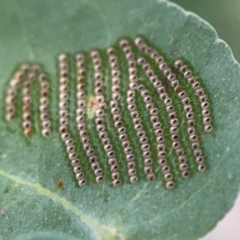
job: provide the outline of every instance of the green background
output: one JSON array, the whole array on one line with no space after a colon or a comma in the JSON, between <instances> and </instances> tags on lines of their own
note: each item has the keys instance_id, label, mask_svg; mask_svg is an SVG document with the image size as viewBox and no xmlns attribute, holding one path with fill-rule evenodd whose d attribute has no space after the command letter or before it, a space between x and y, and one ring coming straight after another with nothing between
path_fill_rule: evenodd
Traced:
<instances>
[{"instance_id":1,"label":"green background","mask_svg":"<svg viewBox=\"0 0 240 240\"><path fill-rule=\"evenodd\" d=\"M178 8L159 1L98 1L29 1L25 0L17 1L1 0L0 15L0 76L1 102L3 102L4 92L13 67L20 61L37 61L42 62L52 81L52 100L51 111L54 123L57 119L58 80L56 76L56 56L63 51L73 53L80 49L87 51L95 47L104 48L115 43L118 38L124 36L134 37L140 34L146 35L149 40L164 51L171 62L179 56L183 56L193 64L197 74L201 76L210 94L213 104L216 129L213 135L203 134L203 141L210 168L206 175L196 174L188 181L180 181L176 190L169 192L163 189L163 183L160 177L151 184L142 180L138 185L132 186L127 184L117 189L112 189L107 183L100 186L93 184L83 189L77 188L73 181L73 175L57 131L48 139L40 138L39 133L28 140L21 136L20 121L10 124L0 121L0 137L2 141L0 147L0 207L6 212L0 216L0 237L5 240L11 239L20 235L35 232L45 232L62 233L78 239L94 239L98 237L104 239L145 239L182 240L195 239L207 233L231 208L239 190L239 130L240 121L232 121L239 118L239 85L240 67L233 59L230 49L221 41L217 39L214 31L209 25L192 15L187 15ZM65 179L65 189L56 189L58 179ZM5 118L1 107L1 120ZM72 128L77 136L76 129L72 123ZM177 50L177 56L170 54ZM155 103L161 104L159 100L154 99ZM75 105L71 104L71 114ZM99 141L95 140L96 146L99 146ZM122 77L126 76L126 67ZM181 44L175 45L177 39ZM113 132L112 138L117 139ZM56 123L53 129L57 129Z\"/></svg>"}]
</instances>

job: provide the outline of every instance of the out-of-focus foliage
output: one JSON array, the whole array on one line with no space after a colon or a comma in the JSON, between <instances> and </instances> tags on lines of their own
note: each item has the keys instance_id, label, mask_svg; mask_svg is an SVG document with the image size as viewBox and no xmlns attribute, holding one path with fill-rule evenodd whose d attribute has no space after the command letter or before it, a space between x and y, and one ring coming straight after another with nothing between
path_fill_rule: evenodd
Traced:
<instances>
[{"instance_id":1,"label":"out-of-focus foliage","mask_svg":"<svg viewBox=\"0 0 240 240\"><path fill-rule=\"evenodd\" d=\"M178 4L187 10L194 12L207 21L216 29L220 38L224 40L229 44L232 49L234 55L237 60L240 61L240 0L202 0L198 1L194 0L171 0Z\"/></svg>"}]
</instances>

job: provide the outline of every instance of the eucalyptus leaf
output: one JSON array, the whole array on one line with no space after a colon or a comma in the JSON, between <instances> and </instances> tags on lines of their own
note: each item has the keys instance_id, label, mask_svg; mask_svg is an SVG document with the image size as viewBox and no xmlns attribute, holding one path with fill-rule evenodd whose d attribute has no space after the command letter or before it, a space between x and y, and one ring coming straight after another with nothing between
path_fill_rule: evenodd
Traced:
<instances>
[{"instance_id":1,"label":"eucalyptus leaf","mask_svg":"<svg viewBox=\"0 0 240 240\"><path fill-rule=\"evenodd\" d=\"M216 32L209 24L193 14L185 11L171 2L151 0L125 1L100 0L82 1L73 0L37 1L23 0L19 1L1 0L0 5L0 101L2 105L0 112L0 238L6 240L18 238L23 239L35 239L42 234L42 239L57 239L62 234L70 239L166 239L177 240L198 239L214 227L217 223L231 208L239 190L240 167L239 162L240 125L239 116L240 67L233 57L231 50L222 40L218 39ZM211 134L202 134L203 144L209 168L205 174L195 174L188 180L180 180L174 190L168 191L163 188L163 182L161 176L152 182L147 182L140 175L140 182L134 185L126 183L115 189L107 181L100 185L92 183L82 189L78 187L58 132L58 81L56 63L57 55L64 52L73 54L80 50L88 52L94 48L105 49L114 44L122 37L133 38L142 34L152 43L163 51L171 63L180 56L190 62L208 90L212 102L215 131ZM4 113L5 93L13 69L21 62L41 62L49 75L51 82L51 115L53 122L53 134L47 139L41 137L38 117L33 118L36 134L27 140L22 134L21 121L6 123ZM71 129L75 139L79 139L74 121L74 103L71 103ZM93 136L97 136L92 124L92 119L88 118L88 123ZM100 142L96 139L94 145L101 150ZM104 164L104 153L99 153L101 160ZM84 161L84 151L79 147L81 155ZM113 125L113 120L108 120L109 127ZM112 138L117 139L112 130ZM127 81L126 73L122 80Z\"/></svg>"}]
</instances>

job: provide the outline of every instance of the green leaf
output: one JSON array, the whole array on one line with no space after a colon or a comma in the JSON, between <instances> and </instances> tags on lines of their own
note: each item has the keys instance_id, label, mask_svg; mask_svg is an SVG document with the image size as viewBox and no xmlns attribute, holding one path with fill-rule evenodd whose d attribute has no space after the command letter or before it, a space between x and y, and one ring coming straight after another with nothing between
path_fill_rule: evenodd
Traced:
<instances>
[{"instance_id":1,"label":"green leaf","mask_svg":"<svg viewBox=\"0 0 240 240\"><path fill-rule=\"evenodd\" d=\"M239 163L239 87L240 65L235 61L229 48L223 41L218 39L216 32L210 25L195 15L187 12L172 3L159 0L142 1L106 1L102 0L82 1L30 1L24 0L18 1L0 0L0 83L2 107L0 113L0 238L4 240L17 238L24 239L59 239L59 234L67 235L74 239L177 239L197 239L213 228L232 206L238 193L240 172ZM56 56L64 51L72 54L78 51L89 51L95 48L104 49L116 43L118 39L124 36L133 38L142 35L165 53L171 63L180 56L192 63L195 71L201 78L208 91L212 103L215 130L213 134L202 134L204 150L210 170L203 174L196 173L188 180L182 180L176 175L178 186L172 191L165 190L161 173L154 182L147 182L140 172L140 182L134 185L126 183L115 189L107 181L101 185L91 183L82 189L78 187L58 132L58 81L56 69ZM53 122L53 134L47 139L41 137L38 117L33 118L36 134L30 139L23 138L20 120L12 123L6 123L4 114L5 92L13 69L18 63L27 62L41 62L51 79L51 115ZM88 123L96 145L100 150L101 163L107 162L92 122L89 118ZM71 98L71 131L78 144L80 142L75 124L73 96ZM82 147L78 146L84 163L85 157ZM118 156L123 156L120 149L115 145ZM108 124L112 128L113 122L108 115ZM59 180L64 184L64 188L58 188ZM146 128L149 121L146 116L144 123ZM117 139L113 130L111 134L112 139ZM125 73L123 81L128 81ZM87 90L92 91L92 83ZM122 164L126 160L119 158Z\"/></svg>"}]
</instances>

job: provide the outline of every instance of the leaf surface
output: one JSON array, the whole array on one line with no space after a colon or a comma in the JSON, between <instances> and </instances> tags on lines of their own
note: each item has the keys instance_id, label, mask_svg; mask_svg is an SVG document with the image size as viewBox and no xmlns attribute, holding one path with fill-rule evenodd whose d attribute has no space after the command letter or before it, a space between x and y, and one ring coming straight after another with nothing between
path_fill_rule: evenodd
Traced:
<instances>
[{"instance_id":1,"label":"leaf surface","mask_svg":"<svg viewBox=\"0 0 240 240\"><path fill-rule=\"evenodd\" d=\"M75 239L166 239L197 239L213 228L232 206L239 189L240 168L239 163L239 125L239 91L240 67L233 57L230 49L223 41L218 39L216 32L210 25L195 15L189 13L169 2L152 0L148 1L105 1L101 0L83 1L30 1L24 0L18 1L0 0L0 87L1 91L0 100L2 104L0 112L0 238L4 240L17 238L22 235L31 237L32 233L37 232L45 239L58 239L59 234L67 235ZM89 51L96 48L105 49L124 36L133 38L141 34L163 51L171 63L180 56L190 62L208 90L212 103L215 128L213 134L202 134L203 144L209 167L205 174L194 174L190 180L179 180L177 188L171 191L164 190L161 176L152 182L147 182L140 176L141 181L135 185L126 184L116 189L112 188L107 181L103 185L92 184L80 189L76 184L69 162L58 133L57 115L58 85L56 58L58 54L65 52L73 54L78 51ZM41 138L39 131L30 139L23 138L21 131L21 121L9 124L4 119L4 97L11 71L17 64L28 61L41 62L49 74L51 81L51 111L54 133L47 139ZM78 135L74 120L74 104L71 103L71 127L73 135L77 139ZM91 118L89 124L93 136L97 136L93 128ZM58 189L59 180L63 181L64 188ZM35 125L39 126L39 121L36 117ZM98 139L94 145L100 148ZM127 81L126 73L122 79ZM104 163L104 156L101 152L102 160ZM109 119L109 127L113 123ZM112 138L117 139L112 132Z\"/></svg>"}]
</instances>

